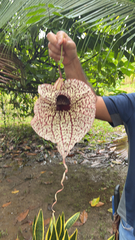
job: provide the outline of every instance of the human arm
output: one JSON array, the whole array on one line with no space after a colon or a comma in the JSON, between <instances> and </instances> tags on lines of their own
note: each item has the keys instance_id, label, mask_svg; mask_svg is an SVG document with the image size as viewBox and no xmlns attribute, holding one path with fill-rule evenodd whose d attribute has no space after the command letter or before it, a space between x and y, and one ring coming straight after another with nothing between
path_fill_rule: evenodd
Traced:
<instances>
[{"instance_id":1,"label":"human arm","mask_svg":"<svg viewBox=\"0 0 135 240\"><path fill-rule=\"evenodd\" d=\"M53 32L48 33L47 37L49 41L48 48L49 46L49 53L50 57L54 59L55 61L59 61L61 56L61 46L63 43L63 55L64 59L63 60L64 68L66 76L67 79L71 78L72 79L78 79L84 82L89 86L91 87L87 80L87 79L84 72L82 68L79 60L77 54L76 46L72 39L64 32L63 31L59 31L56 35L52 33ZM110 122L112 122L111 117L101 96L96 96L96 118L102 120Z\"/></svg>"}]
</instances>

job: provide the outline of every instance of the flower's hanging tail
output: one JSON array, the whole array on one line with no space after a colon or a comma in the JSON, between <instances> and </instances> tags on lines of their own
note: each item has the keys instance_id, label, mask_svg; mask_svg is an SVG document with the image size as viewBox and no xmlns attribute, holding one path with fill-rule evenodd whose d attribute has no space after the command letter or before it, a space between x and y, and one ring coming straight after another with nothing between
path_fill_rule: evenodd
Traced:
<instances>
[{"instance_id":1,"label":"flower's hanging tail","mask_svg":"<svg viewBox=\"0 0 135 240\"><path fill-rule=\"evenodd\" d=\"M63 158L63 164L65 168L65 170L63 174L63 176L61 182L62 188L55 193L55 201L52 205L52 213L53 211L52 216L53 214L53 217L55 212L53 208L54 206L57 202L57 194L60 192L64 189L64 184L63 183L65 179L66 173L68 172L68 168L65 162L65 158Z\"/></svg>"}]
</instances>

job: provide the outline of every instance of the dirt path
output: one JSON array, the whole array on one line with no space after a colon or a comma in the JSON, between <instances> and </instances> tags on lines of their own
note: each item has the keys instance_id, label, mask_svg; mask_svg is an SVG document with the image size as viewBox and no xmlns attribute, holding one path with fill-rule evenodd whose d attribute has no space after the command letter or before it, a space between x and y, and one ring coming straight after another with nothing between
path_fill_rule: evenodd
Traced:
<instances>
[{"instance_id":1,"label":"dirt path","mask_svg":"<svg viewBox=\"0 0 135 240\"><path fill-rule=\"evenodd\" d=\"M56 150L51 150L46 147L42 146L36 150L33 144L33 148L24 143L15 148L10 145L6 150L1 147L0 154L0 206L1 210L0 219L0 239L9 240L15 240L18 233L19 240L25 239L30 240L32 235L32 228L31 223L41 207L43 210L45 220L51 217L51 206L53 202L55 193L61 187L60 183L64 169L62 164L62 159ZM78 227L78 240L94 240L107 239L111 236L112 226L111 215L108 211L111 206L110 198L113 194L114 188L117 184L120 184L122 190L126 175L127 169L125 162L123 162L119 165L115 165L111 162L114 157L105 148L94 151L86 144L77 144L70 156L66 159L69 170L65 181L64 182L64 190L58 194L58 201L54 208L56 217L64 211L67 220L71 216L76 212L86 210L88 214L87 222L82 226ZM89 203L89 201L100 196L102 202L104 202L104 206L97 208L92 208ZM70 231L71 233L76 229L73 226ZM5 206L6 202L10 205ZM48 228L45 225L45 230Z\"/></svg>"}]
</instances>

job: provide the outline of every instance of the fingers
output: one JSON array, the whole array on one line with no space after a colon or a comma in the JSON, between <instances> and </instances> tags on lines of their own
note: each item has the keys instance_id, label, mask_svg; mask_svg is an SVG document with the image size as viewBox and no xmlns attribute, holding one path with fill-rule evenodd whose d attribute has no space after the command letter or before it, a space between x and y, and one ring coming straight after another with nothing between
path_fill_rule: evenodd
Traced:
<instances>
[{"instance_id":1,"label":"fingers","mask_svg":"<svg viewBox=\"0 0 135 240\"><path fill-rule=\"evenodd\" d=\"M47 34L48 41L59 49L60 49L60 45L64 43L68 40L70 39L66 33L62 31L58 31L56 35L55 34L51 32Z\"/></svg>"},{"instance_id":2,"label":"fingers","mask_svg":"<svg viewBox=\"0 0 135 240\"><path fill-rule=\"evenodd\" d=\"M59 46L60 45L66 42L67 42L68 39L70 39L66 33L62 31L59 31L59 33L58 31L56 35Z\"/></svg>"},{"instance_id":3,"label":"fingers","mask_svg":"<svg viewBox=\"0 0 135 240\"><path fill-rule=\"evenodd\" d=\"M65 36L65 33L61 31L59 31L55 36L55 34L51 32L47 34L47 37L49 41L48 45L49 51L49 53L50 57L54 59L55 61L59 61L61 57L61 45L63 42L63 36ZM62 55L64 56L64 51Z\"/></svg>"},{"instance_id":4,"label":"fingers","mask_svg":"<svg viewBox=\"0 0 135 240\"><path fill-rule=\"evenodd\" d=\"M64 65L65 63L70 61L74 58L75 58L77 54L76 45L72 39L64 32L63 31L59 31L55 36L55 34L51 32L47 34L47 37L49 41L48 46L49 50L49 54L51 58L52 58L56 61L59 61L61 57L61 45L63 45L63 54L62 54L64 58L63 63Z\"/></svg>"},{"instance_id":5,"label":"fingers","mask_svg":"<svg viewBox=\"0 0 135 240\"><path fill-rule=\"evenodd\" d=\"M49 52L50 57L54 59L55 61L59 61L61 57L61 48L59 49L54 46L56 45L53 45L53 44L49 42L48 44ZM63 58L64 56L64 51L62 54Z\"/></svg>"},{"instance_id":6,"label":"fingers","mask_svg":"<svg viewBox=\"0 0 135 240\"><path fill-rule=\"evenodd\" d=\"M60 61L61 56L57 54L56 54L49 49L49 56L57 62Z\"/></svg>"},{"instance_id":7,"label":"fingers","mask_svg":"<svg viewBox=\"0 0 135 240\"><path fill-rule=\"evenodd\" d=\"M58 40L55 34L51 32L50 31L47 35L48 41L55 46L56 46L56 48L60 49L60 45L58 44Z\"/></svg>"}]
</instances>

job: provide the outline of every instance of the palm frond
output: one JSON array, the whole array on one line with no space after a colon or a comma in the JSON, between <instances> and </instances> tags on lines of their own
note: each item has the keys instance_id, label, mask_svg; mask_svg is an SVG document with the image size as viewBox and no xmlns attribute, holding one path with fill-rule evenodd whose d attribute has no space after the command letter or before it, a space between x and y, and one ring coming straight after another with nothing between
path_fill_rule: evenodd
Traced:
<instances>
[{"instance_id":1,"label":"palm frond","mask_svg":"<svg viewBox=\"0 0 135 240\"><path fill-rule=\"evenodd\" d=\"M99 33L104 31L104 35L109 34L110 30L117 29L122 24L122 28L119 33L115 33L116 41L112 37L111 48L112 48L117 44L119 39L124 39L124 46L129 45L134 38L133 32L135 27L135 3L125 0L112 0L114 1L106 0L93 0L89 1L81 0L79 1L75 0L71 1L65 0L52 0L48 2L48 0L2 0L0 10L0 27L5 33L9 33L13 35L16 42L19 41L18 37L28 29L32 25L32 21L30 21L33 12L33 20L36 19L34 23L47 27L49 22L51 18L59 20L63 18L67 18L66 22L71 19L77 19L71 26L74 30L74 38L78 33L79 29L83 27L85 32L87 30L87 35L83 41L82 52L86 52L85 51L90 40L90 37L98 26L100 26L100 29L98 29L97 38ZM54 16L53 12L55 10L52 6L56 7L59 14L63 14L60 16ZM42 9L41 14L35 12Z\"/></svg>"},{"instance_id":2,"label":"palm frond","mask_svg":"<svg viewBox=\"0 0 135 240\"><path fill-rule=\"evenodd\" d=\"M3 46L5 45L1 45L0 48L0 70L1 68L0 75L0 83L1 83L0 87L3 87L8 84L9 86L11 81L12 83L12 80L22 82L24 77L23 75L24 73L23 69L23 65L22 63L14 53L8 49L8 52L7 49Z\"/></svg>"},{"instance_id":3,"label":"palm frond","mask_svg":"<svg viewBox=\"0 0 135 240\"><path fill-rule=\"evenodd\" d=\"M1 78L1 82L5 83L9 82L8 69L10 64L12 77L17 80L16 73L18 77L18 68L15 62L15 58L11 60L11 50L19 44L20 39L27 40L27 32L31 30L34 27L46 29L54 22L59 23L59 28L66 30L71 34L77 45L78 49L80 48L82 55L89 49L99 54L99 63L101 58L100 54L108 47L108 51L104 60L103 63L104 64L111 51L114 49L119 53L119 62L125 52L128 56L128 61L134 60L135 50L135 3L127 0L79 0L81 1L75 0L70 1L68 0L17 0L1 0L0 5L0 44L5 43L8 47L10 52L9 55L9 59L5 58L1 55L0 63L2 68ZM22 80L23 76L22 64L20 62L19 71L19 76ZM3 68L3 59L5 59L6 69ZM86 36L82 36L82 28L85 35ZM14 66L17 68L15 72ZM5 42L5 36L7 37Z\"/></svg>"}]
</instances>

